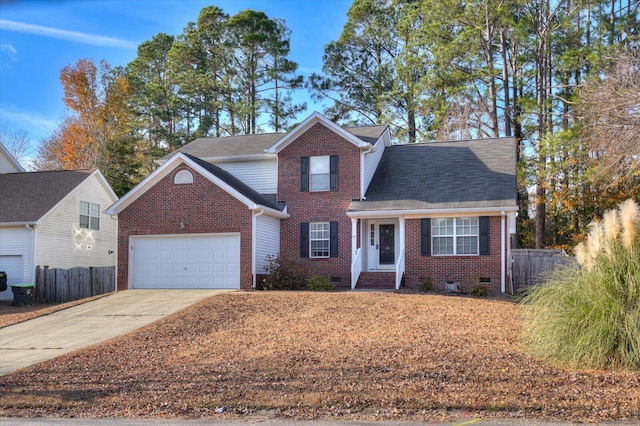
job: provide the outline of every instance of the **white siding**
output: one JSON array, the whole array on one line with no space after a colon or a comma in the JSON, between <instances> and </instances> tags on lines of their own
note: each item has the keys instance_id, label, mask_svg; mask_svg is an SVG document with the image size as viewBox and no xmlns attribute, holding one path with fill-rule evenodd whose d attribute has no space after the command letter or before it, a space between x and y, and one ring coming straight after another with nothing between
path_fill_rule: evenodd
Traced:
<instances>
[{"instance_id":1,"label":"white siding","mask_svg":"<svg viewBox=\"0 0 640 426\"><path fill-rule=\"evenodd\" d=\"M374 146L374 151L368 153L364 155L364 168L363 191L363 195L365 194L376 170L384 151L385 147L384 138L380 138Z\"/></svg>"},{"instance_id":2,"label":"white siding","mask_svg":"<svg viewBox=\"0 0 640 426\"><path fill-rule=\"evenodd\" d=\"M32 262L32 231L24 227L13 227L9 228L0 228L0 271L7 271L8 285L26 282L32 282L34 266ZM10 287L4 292L0 292L0 300L12 299L13 297ZM15 266L17 262L21 262L20 269Z\"/></svg>"},{"instance_id":3,"label":"white siding","mask_svg":"<svg viewBox=\"0 0 640 426\"><path fill-rule=\"evenodd\" d=\"M23 171L15 167L14 163L7 158L3 151L0 148L0 174L21 172Z\"/></svg>"},{"instance_id":4,"label":"white siding","mask_svg":"<svg viewBox=\"0 0 640 426\"><path fill-rule=\"evenodd\" d=\"M262 215L256 217L256 274L262 274L265 272L264 267L267 263L267 255L278 256L280 249L280 219Z\"/></svg>"},{"instance_id":5,"label":"white siding","mask_svg":"<svg viewBox=\"0 0 640 426\"><path fill-rule=\"evenodd\" d=\"M231 162L216 162L215 165L227 171L256 191L261 194L277 194L277 159Z\"/></svg>"},{"instance_id":6,"label":"white siding","mask_svg":"<svg viewBox=\"0 0 640 426\"><path fill-rule=\"evenodd\" d=\"M97 175L93 175L87 179L46 215L37 229L36 256L37 265L62 268L116 265L117 229L117 221L102 212L116 201L105 189ZM99 204L101 212L99 230L81 229L79 225L79 209L80 201L90 202L95 204Z\"/></svg>"}]
</instances>

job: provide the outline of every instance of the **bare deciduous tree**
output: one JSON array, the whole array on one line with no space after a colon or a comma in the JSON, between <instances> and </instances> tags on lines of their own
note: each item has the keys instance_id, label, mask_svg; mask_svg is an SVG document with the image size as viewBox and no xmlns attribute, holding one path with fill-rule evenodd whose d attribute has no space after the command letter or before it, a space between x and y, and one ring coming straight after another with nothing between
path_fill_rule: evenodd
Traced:
<instances>
[{"instance_id":1,"label":"bare deciduous tree","mask_svg":"<svg viewBox=\"0 0 640 426\"><path fill-rule=\"evenodd\" d=\"M615 186L621 185L628 188L640 189L640 49L633 48L621 53L610 68L601 79L583 89L578 110L583 127L583 135L590 147L598 170L597 177L606 181Z\"/></svg>"},{"instance_id":2,"label":"bare deciduous tree","mask_svg":"<svg viewBox=\"0 0 640 426\"><path fill-rule=\"evenodd\" d=\"M0 141L18 162L22 163L30 153L31 149L30 141L26 130L18 130L12 131L5 122L0 128Z\"/></svg>"}]
</instances>

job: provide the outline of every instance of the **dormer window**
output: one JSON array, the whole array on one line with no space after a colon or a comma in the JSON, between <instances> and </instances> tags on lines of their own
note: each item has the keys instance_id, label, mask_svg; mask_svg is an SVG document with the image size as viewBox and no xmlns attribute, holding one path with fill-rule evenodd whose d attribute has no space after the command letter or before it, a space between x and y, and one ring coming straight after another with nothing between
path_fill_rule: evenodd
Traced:
<instances>
[{"instance_id":1,"label":"dormer window","mask_svg":"<svg viewBox=\"0 0 640 426\"><path fill-rule=\"evenodd\" d=\"M337 172L338 156L334 155L325 155L321 156L301 157L301 191L321 192L322 191L333 191L337 190Z\"/></svg>"}]
</instances>

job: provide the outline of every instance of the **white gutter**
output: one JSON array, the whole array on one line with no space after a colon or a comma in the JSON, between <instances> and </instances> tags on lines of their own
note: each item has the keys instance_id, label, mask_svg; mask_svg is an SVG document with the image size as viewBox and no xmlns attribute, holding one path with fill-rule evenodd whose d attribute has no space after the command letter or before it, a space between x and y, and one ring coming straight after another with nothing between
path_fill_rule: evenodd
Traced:
<instances>
[{"instance_id":1,"label":"white gutter","mask_svg":"<svg viewBox=\"0 0 640 426\"><path fill-rule=\"evenodd\" d=\"M36 244L37 240L36 235L36 224L28 224L24 226L31 231L32 242L31 247L32 245L31 266L31 274L29 282L35 285L35 281L36 277L35 278L36 255Z\"/></svg>"},{"instance_id":2,"label":"white gutter","mask_svg":"<svg viewBox=\"0 0 640 426\"><path fill-rule=\"evenodd\" d=\"M501 293L506 293L505 278L505 261L506 263L505 254L506 251L505 246L505 230L506 220L505 211L501 211L501 255L500 257L501 261Z\"/></svg>"},{"instance_id":3,"label":"white gutter","mask_svg":"<svg viewBox=\"0 0 640 426\"><path fill-rule=\"evenodd\" d=\"M0 223L0 227L9 227L24 226L28 227L37 225L39 223L36 221L30 221L26 222L4 222Z\"/></svg>"},{"instance_id":4,"label":"white gutter","mask_svg":"<svg viewBox=\"0 0 640 426\"><path fill-rule=\"evenodd\" d=\"M468 208L431 209L394 210L362 211L350 211L346 213L348 217L355 218L387 218L403 216L408 219L423 217L426 215L432 216L437 215L444 215L483 214L489 214L498 215L500 211L503 215L506 212L518 212L518 206L512 207L490 207Z\"/></svg>"},{"instance_id":5,"label":"white gutter","mask_svg":"<svg viewBox=\"0 0 640 426\"><path fill-rule=\"evenodd\" d=\"M259 211L253 210L252 213L252 289L256 289L256 258L257 252L256 254L257 249L256 244L256 233L257 235L256 229L257 217L262 215L265 213L264 209L256 209Z\"/></svg>"}]
</instances>

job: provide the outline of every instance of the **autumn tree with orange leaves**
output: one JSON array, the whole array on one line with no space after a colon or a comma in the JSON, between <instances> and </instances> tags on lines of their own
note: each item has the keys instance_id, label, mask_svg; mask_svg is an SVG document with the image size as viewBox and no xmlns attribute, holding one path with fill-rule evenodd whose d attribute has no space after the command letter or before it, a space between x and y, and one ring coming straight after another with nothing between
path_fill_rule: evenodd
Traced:
<instances>
[{"instance_id":1,"label":"autumn tree with orange leaves","mask_svg":"<svg viewBox=\"0 0 640 426\"><path fill-rule=\"evenodd\" d=\"M131 90L128 80L120 68L112 69L106 61L102 61L97 66L92 59L80 59L74 66L68 65L61 70L60 78L64 91L63 102L70 113L50 137L42 143L39 149L39 158L35 163L35 167L40 170L63 169L83 169L96 167L102 172L117 194L121 195L125 193L141 179L140 173L141 155L134 123L134 116L129 104Z\"/></svg>"}]
</instances>

